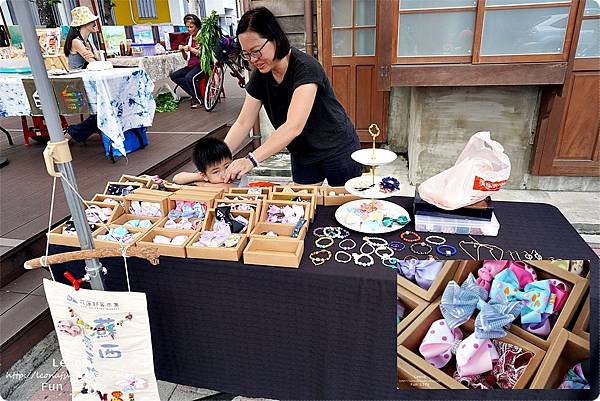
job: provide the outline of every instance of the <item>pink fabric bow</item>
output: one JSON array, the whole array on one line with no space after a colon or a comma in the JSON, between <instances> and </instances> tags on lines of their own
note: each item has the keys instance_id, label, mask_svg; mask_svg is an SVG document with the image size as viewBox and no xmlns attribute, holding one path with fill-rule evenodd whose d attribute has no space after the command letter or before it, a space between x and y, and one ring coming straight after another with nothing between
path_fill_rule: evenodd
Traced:
<instances>
[{"instance_id":1,"label":"pink fabric bow","mask_svg":"<svg viewBox=\"0 0 600 401\"><path fill-rule=\"evenodd\" d=\"M494 346L490 340L486 339L477 339L473 333L463 340L463 332L458 328L450 329L443 318L434 322L429 329L419 348L419 351L427 361L437 368L441 368L447 364L451 358L451 354L456 354L456 364L458 372L462 376L469 376L483 373L491 370L494 364L498 359L498 354Z\"/></svg>"},{"instance_id":2,"label":"pink fabric bow","mask_svg":"<svg viewBox=\"0 0 600 401\"><path fill-rule=\"evenodd\" d=\"M571 289L569 285L559 280L555 279L550 279L550 288L552 293L556 296L555 300L554 311L556 313L560 312L564 306L568 298Z\"/></svg>"},{"instance_id":3,"label":"pink fabric bow","mask_svg":"<svg viewBox=\"0 0 600 401\"><path fill-rule=\"evenodd\" d=\"M476 279L476 283L487 291L489 292L491 283L496 275L508 267L510 261L506 261L486 260L478 271L478 278Z\"/></svg>"},{"instance_id":4,"label":"pink fabric bow","mask_svg":"<svg viewBox=\"0 0 600 401\"><path fill-rule=\"evenodd\" d=\"M528 284L537 281L537 275L534 269L530 266L523 262L519 261L515 261L510 263L509 269L514 273L518 280L520 288L524 288Z\"/></svg>"}]
</instances>

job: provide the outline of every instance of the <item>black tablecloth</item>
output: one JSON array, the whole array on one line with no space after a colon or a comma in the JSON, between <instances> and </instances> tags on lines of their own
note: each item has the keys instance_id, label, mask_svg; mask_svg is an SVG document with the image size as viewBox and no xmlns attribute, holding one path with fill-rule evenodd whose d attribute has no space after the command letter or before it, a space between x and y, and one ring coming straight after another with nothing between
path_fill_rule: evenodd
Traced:
<instances>
[{"instance_id":1,"label":"black tablecloth","mask_svg":"<svg viewBox=\"0 0 600 401\"><path fill-rule=\"evenodd\" d=\"M307 238L305 252L299 269L264 267L232 262L161 257L158 267L137 259L128 259L131 290L147 293L156 374L158 379L236 394L279 399L333 399L418 398L431 396L428 392L396 390L396 273L379 263L367 268L330 261L316 268L307 257L315 249L312 229L336 224L334 214L336 208L320 206ZM496 202L496 214L501 226L498 237L476 237L482 242L498 245L506 251L504 257L509 260L508 250L536 250L545 257L592 260L592 279L597 284L598 258L559 211L551 205L513 202ZM126 285L122 258L108 258L101 261L110 273L106 277L107 290L124 291ZM504 392L484 393L473 391L461 395L490 398L525 397L527 392ZM84 273L82 262L52 266L57 279L66 268L79 277ZM410 211L412 198L397 197L391 199ZM456 246L467 236L445 235L449 244ZM592 317L597 313L598 295L594 290L592 300ZM592 354L597 355L597 337L593 334ZM471 259L460 250L452 259ZM53 246L50 253L62 252L70 248ZM398 232L382 236L390 240L398 240ZM597 334L597 320L592 318L591 331ZM362 234L352 233L352 237L359 243ZM597 359L592 370L598 372ZM411 254L407 249L400 256Z\"/></svg>"}]
</instances>

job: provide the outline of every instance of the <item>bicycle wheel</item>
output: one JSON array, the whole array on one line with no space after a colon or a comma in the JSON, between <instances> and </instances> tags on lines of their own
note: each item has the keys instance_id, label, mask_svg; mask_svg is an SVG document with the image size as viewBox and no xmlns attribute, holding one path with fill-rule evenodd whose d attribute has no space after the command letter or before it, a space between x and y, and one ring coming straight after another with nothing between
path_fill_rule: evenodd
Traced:
<instances>
[{"instance_id":1,"label":"bicycle wheel","mask_svg":"<svg viewBox=\"0 0 600 401\"><path fill-rule=\"evenodd\" d=\"M206 111L210 112L216 105L219 99L223 86L223 82L224 74L223 67L218 63L215 68L213 68L210 78L207 83L205 90L204 99L204 107Z\"/></svg>"}]
</instances>

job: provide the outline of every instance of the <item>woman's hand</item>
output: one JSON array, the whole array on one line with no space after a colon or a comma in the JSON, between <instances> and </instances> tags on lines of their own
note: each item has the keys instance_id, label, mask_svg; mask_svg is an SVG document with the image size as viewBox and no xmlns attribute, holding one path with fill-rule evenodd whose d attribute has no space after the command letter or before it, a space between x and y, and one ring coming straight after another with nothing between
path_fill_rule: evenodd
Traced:
<instances>
[{"instance_id":1,"label":"woman's hand","mask_svg":"<svg viewBox=\"0 0 600 401\"><path fill-rule=\"evenodd\" d=\"M190 47L189 45L185 45L183 48L184 51L188 52L190 51Z\"/></svg>"},{"instance_id":2,"label":"woman's hand","mask_svg":"<svg viewBox=\"0 0 600 401\"><path fill-rule=\"evenodd\" d=\"M227 183L240 178L247 173L253 169L254 165L250 160L246 158L238 159L233 161L228 167L225 173L224 179L225 183Z\"/></svg>"}]
</instances>

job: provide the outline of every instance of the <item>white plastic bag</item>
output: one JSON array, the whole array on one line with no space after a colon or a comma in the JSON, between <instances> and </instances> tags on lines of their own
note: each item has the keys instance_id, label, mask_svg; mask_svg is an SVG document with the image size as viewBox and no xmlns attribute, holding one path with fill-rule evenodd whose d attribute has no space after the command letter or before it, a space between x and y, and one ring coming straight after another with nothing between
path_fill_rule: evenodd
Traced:
<instances>
[{"instance_id":1,"label":"white plastic bag","mask_svg":"<svg viewBox=\"0 0 600 401\"><path fill-rule=\"evenodd\" d=\"M424 181L419 187L419 193L422 199L429 203L446 210L454 210L481 201L493 192L498 191L507 181L510 175L511 163L501 144L491 139L489 130L476 133L472 136L456 161L454 166Z\"/></svg>"}]
</instances>

